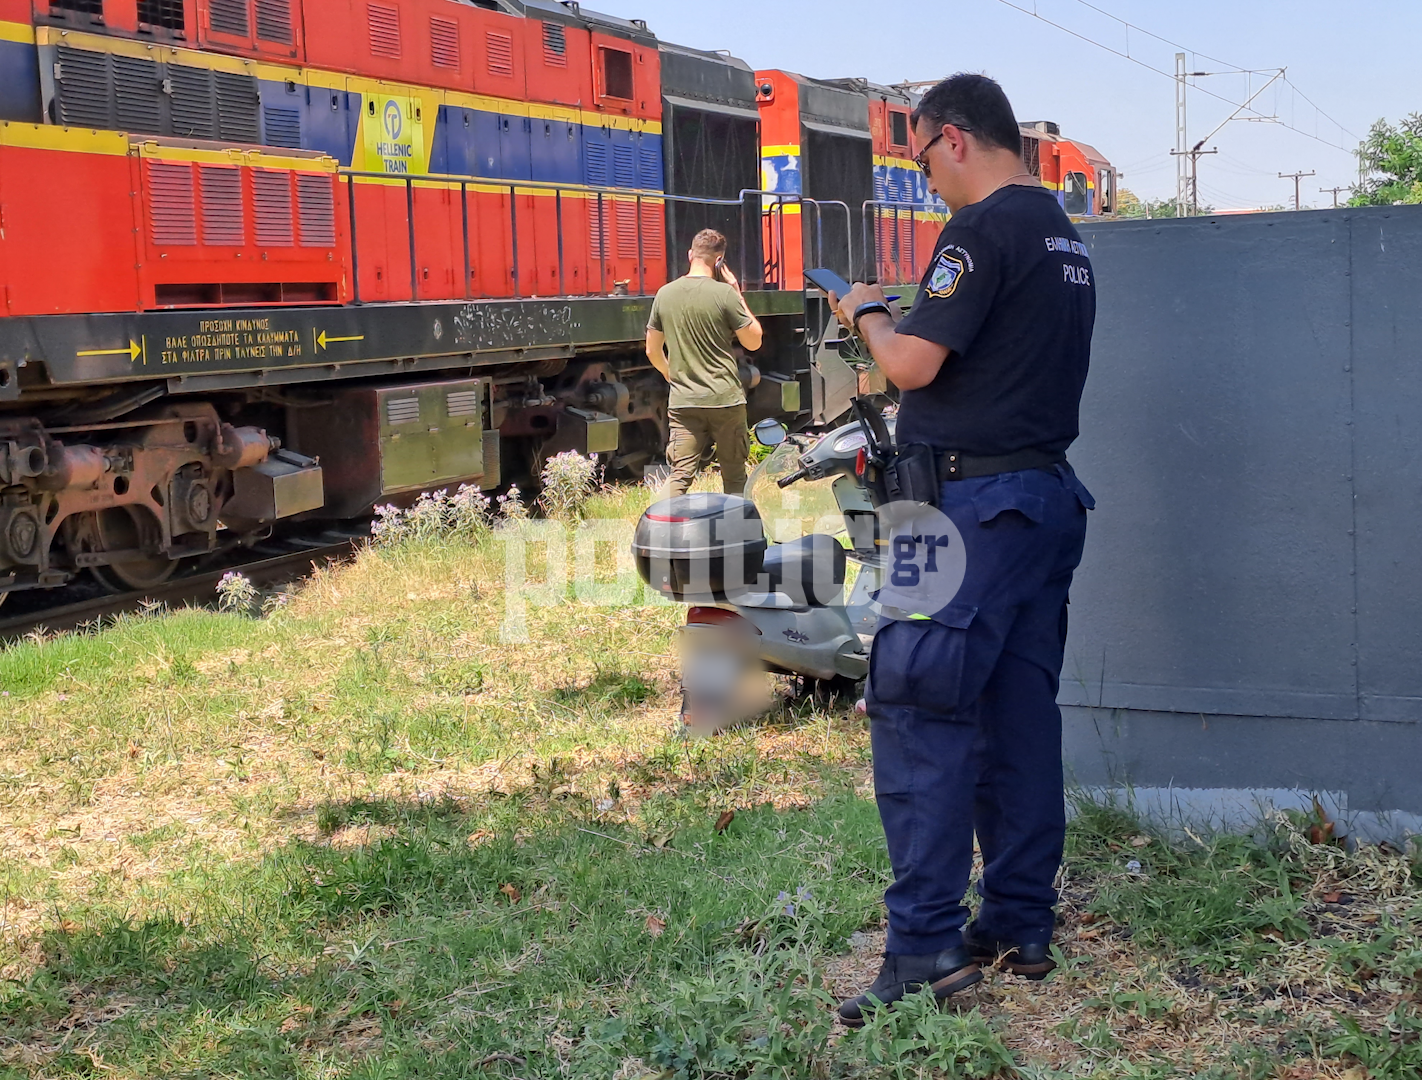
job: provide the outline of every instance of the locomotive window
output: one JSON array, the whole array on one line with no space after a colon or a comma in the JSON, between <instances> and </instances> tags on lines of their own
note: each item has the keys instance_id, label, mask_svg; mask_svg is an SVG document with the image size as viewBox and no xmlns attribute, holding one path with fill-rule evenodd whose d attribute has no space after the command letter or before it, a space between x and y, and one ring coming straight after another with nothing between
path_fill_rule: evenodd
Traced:
<instances>
[{"instance_id":1,"label":"locomotive window","mask_svg":"<svg viewBox=\"0 0 1422 1080\"><path fill-rule=\"evenodd\" d=\"M890 111L890 141L892 145L899 147L907 147L909 140L908 114L897 111Z\"/></svg>"},{"instance_id":2,"label":"locomotive window","mask_svg":"<svg viewBox=\"0 0 1422 1080\"><path fill-rule=\"evenodd\" d=\"M600 49L602 61L603 96L631 100L634 95L632 56L630 52L605 47Z\"/></svg>"},{"instance_id":3,"label":"locomotive window","mask_svg":"<svg viewBox=\"0 0 1422 1080\"><path fill-rule=\"evenodd\" d=\"M147 26L172 30L182 32L185 28L183 4L182 0L139 0L137 13L139 23Z\"/></svg>"},{"instance_id":4,"label":"locomotive window","mask_svg":"<svg viewBox=\"0 0 1422 1080\"><path fill-rule=\"evenodd\" d=\"M1022 136L1022 155L1027 172L1040 179L1041 175L1040 150L1040 143L1038 139L1032 137Z\"/></svg>"},{"instance_id":5,"label":"locomotive window","mask_svg":"<svg viewBox=\"0 0 1422 1080\"><path fill-rule=\"evenodd\" d=\"M69 12L97 16L103 16L103 0L51 0L49 7L52 12Z\"/></svg>"},{"instance_id":6,"label":"locomotive window","mask_svg":"<svg viewBox=\"0 0 1422 1080\"><path fill-rule=\"evenodd\" d=\"M1064 178L1063 191L1063 208L1067 214L1085 215L1088 210L1088 191L1086 174L1079 172L1068 172Z\"/></svg>"},{"instance_id":7,"label":"locomotive window","mask_svg":"<svg viewBox=\"0 0 1422 1080\"><path fill-rule=\"evenodd\" d=\"M1112 180L1112 173L1108 170L1098 170L1097 188L1100 205L1098 210L1102 214L1108 214L1114 212L1114 194Z\"/></svg>"}]
</instances>

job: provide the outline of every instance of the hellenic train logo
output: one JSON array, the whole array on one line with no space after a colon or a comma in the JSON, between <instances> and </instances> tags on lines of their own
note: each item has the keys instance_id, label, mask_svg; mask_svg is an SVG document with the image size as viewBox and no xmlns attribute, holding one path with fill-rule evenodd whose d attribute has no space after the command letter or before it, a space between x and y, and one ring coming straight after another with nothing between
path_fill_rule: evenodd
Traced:
<instances>
[{"instance_id":1,"label":"hellenic train logo","mask_svg":"<svg viewBox=\"0 0 1422 1080\"><path fill-rule=\"evenodd\" d=\"M399 140L403 127L403 118L399 104L393 100L388 100L384 107L383 118L385 131L391 142Z\"/></svg>"}]
</instances>

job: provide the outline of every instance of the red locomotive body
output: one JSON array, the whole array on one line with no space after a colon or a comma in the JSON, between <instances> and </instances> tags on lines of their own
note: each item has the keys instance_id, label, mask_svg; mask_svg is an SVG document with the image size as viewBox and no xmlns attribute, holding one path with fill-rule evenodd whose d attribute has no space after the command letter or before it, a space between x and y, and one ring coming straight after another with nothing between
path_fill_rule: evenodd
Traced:
<instances>
[{"instance_id":1,"label":"red locomotive body","mask_svg":"<svg viewBox=\"0 0 1422 1080\"><path fill-rule=\"evenodd\" d=\"M86 569L112 587L146 587L226 538L249 542L283 523L364 514L376 502L464 481L486 489L535 475L546 457L565 448L601 454L610 469L635 475L658 455L666 437L666 386L640 351L650 300L701 227L721 228L768 343L746 363L752 418L776 414L795 424L831 421L842 406L805 346L802 268L812 262L892 283L917 280L945 216L910 159L909 94L857 80L824 81L751 68L729 56L660 43L644 25L545 0L0 0L0 488L0 593L64 584ZM1085 146L1039 143L1042 180L1095 213L1108 204L1109 164Z\"/></svg>"}]
</instances>

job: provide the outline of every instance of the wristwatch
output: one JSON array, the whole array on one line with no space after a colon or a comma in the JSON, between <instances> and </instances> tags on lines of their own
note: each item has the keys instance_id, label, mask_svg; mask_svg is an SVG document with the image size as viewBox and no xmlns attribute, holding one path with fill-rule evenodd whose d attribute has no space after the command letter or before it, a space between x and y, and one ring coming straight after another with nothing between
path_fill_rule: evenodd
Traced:
<instances>
[{"instance_id":1,"label":"wristwatch","mask_svg":"<svg viewBox=\"0 0 1422 1080\"><path fill-rule=\"evenodd\" d=\"M875 300L861 304L854 310L852 320L855 332L859 334L859 322L865 315L873 313L881 313L892 316L889 308L884 302Z\"/></svg>"}]
</instances>

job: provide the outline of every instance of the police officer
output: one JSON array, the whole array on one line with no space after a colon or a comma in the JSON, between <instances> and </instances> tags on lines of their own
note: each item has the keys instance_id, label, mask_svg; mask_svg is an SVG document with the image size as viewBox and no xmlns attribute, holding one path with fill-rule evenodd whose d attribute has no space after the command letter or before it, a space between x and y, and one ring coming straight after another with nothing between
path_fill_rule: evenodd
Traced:
<instances>
[{"instance_id":1,"label":"police officer","mask_svg":"<svg viewBox=\"0 0 1422 1080\"><path fill-rule=\"evenodd\" d=\"M867 1011L929 985L940 1000L981 981L983 964L1038 980L1054 967L1049 953L1065 827L1060 714L1056 702L1066 631L1068 589L1082 553L1091 497L1065 460L1075 437L1095 315L1095 288L1088 252L1058 201L1023 165L1019 127L1002 87L983 75L957 74L930 89L913 115L918 164L953 213L937 244L911 311L901 317L878 286L856 284L846 298L830 297L843 324L856 329L884 373L902 392L895 441L932 446L941 482L940 508L961 535L967 570L953 601L932 611L890 610L874 639L867 694L876 794L895 879L885 895L889 926L883 967L873 985L838 1009L843 1022L858 1027ZM971 925L963 902L971 870L975 830L984 862L979 915Z\"/></svg>"}]
</instances>

